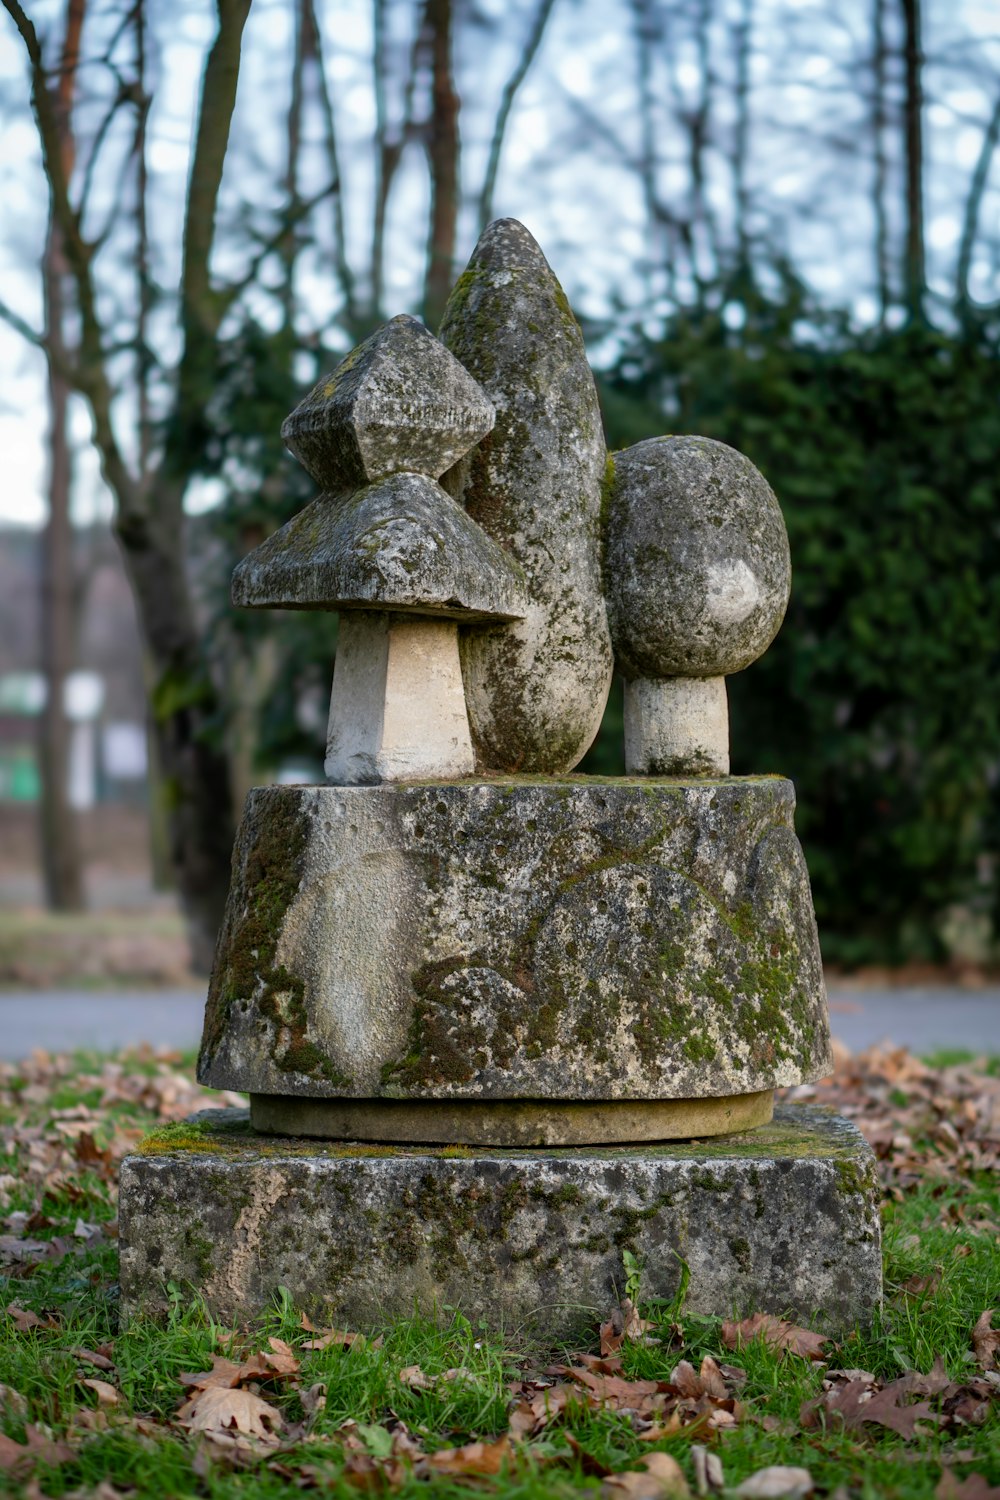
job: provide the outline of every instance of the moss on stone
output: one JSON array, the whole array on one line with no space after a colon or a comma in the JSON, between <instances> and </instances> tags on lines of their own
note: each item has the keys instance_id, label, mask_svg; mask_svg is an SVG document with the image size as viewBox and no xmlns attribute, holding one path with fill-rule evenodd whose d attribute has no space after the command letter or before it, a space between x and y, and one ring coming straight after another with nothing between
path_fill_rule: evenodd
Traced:
<instances>
[{"instance_id":1,"label":"moss on stone","mask_svg":"<svg viewBox=\"0 0 1000 1500\"><path fill-rule=\"evenodd\" d=\"M208 997L200 1067L210 1060L221 1041L234 1006L252 1007L274 1027L270 1051L275 1065L284 1072L319 1075L336 1086L348 1086L351 1080L338 1070L307 1035L309 1019L303 979L275 960L285 917L299 889L311 820L301 802L282 794L282 788L257 791L252 812L249 808L234 856L233 882L220 949L224 961L214 969Z\"/></svg>"},{"instance_id":2,"label":"moss on stone","mask_svg":"<svg viewBox=\"0 0 1000 1500\"><path fill-rule=\"evenodd\" d=\"M136 1153L145 1156L158 1155L173 1151L211 1153L218 1149L218 1138L210 1127L197 1120L184 1120L162 1124L147 1134L134 1148Z\"/></svg>"}]
</instances>

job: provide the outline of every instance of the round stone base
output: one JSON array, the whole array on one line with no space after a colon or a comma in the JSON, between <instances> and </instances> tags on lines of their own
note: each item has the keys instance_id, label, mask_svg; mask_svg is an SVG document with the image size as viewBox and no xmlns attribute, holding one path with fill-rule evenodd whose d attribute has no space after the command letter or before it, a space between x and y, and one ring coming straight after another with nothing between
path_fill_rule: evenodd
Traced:
<instances>
[{"instance_id":1,"label":"round stone base","mask_svg":"<svg viewBox=\"0 0 1000 1500\"><path fill-rule=\"evenodd\" d=\"M608 1101L659 1109L661 1100L714 1101L812 1081L832 1070L825 991L806 866L793 830L794 791L782 778L664 779L535 779L253 789L248 799L234 855L232 886L211 983L199 1069L202 1084L285 1099L327 1100L336 1112L352 1099L365 1112L402 1104L504 1104L518 1113L527 1101L581 1101L603 1111ZM676 1137L744 1127L732 1121L704 1128L698 1119L625 1131L628 1139ZM319 1135L357 1133L352 1123L317 1128Z\"/></svg>"},{"instance_id":2,"label":"round stone base","mask_svg":"<svg viewBox=\"0 0 1000 1500\"><path fill-rule=\"evenodd\" d=\"M502 1147L617 1144L701 1138L750 1130L771 1121L773 1113L773 1090L717 1098L589 1103L536 1100L495 1101L322 1099L250 1094L251 1127L265 1134L376 1142L438 1145L454 1144Z\"/></svg>"}]
</instances>

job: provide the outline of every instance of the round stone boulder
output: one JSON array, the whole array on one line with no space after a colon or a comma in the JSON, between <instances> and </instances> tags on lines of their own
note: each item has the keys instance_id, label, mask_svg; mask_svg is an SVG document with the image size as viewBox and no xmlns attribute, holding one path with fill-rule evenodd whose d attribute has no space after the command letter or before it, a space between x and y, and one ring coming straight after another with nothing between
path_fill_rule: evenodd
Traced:
<instances>
[{"instance_id":1,"label":"round stone boulder","mask_svg":"<svg viewBox=\"0 0 1000 1500\"><path fill-rule=\"evenodd\" d=\"M749 459L724 443L696 435L647 439L615 455L606 552L608 613L616 659L627 678L721 677L745 669L765 651L780 627L789 597L791 574L788 539L780 507L767 481Z\"/></svg>"}]
</instances>

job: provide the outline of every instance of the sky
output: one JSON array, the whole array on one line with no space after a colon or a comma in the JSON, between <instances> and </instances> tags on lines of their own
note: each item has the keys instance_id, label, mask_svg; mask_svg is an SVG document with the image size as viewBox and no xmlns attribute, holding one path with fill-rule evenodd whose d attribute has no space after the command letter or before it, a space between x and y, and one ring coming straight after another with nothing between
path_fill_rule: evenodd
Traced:
<instances>
[{"instance_id":1,"label":"sky","mask_svg":"<svg viewBox=\"0 0 1000 1500\"><path fill-rule=\"evenodd\" d=\"M515 104L501 167L495 211L520 217L538 238L580 313L596 319L635 314L653 328L671 306L663 281L642 269L651 241L639 181L622 163L639 152L636 43L626 0L556 0L545 41ZM859 71L867 43L868 3L829 6L828 0L756 0L750 200L758 231L788 250L815 290L865 323L873 318L869 168L851 153L866 124ZM926 0L926 51L938 63L927 71L927 236L932 287L946 293L961 227L961 207L1000 81L1000 13L993 0ZM148 146L156 277L164 287L177 282L183 196L204 50L214 33L210 0L176 0L148 6L157 66ZM40 262L48 201L27 94L23 48L7 15L0 12L0 203L0 299L36 328L41 322ZM239 143L224 185L222 220L244 213L257 223L281 203L274 189L283 141L279 107L287 92L291 0L254 0L247 32L233 140ZM372 157L371 12L367 0L328 0L321 12L328 72L340 136L349 250L357 266L365 263L374 177ZM0 322L0 451L5 455L0 520L39 526L45 518L46 414L44 358ZM474 186L481 177L498 90L515 62L534 0L479 0L480 23L460 29L455 65L463 109L463 175ZM428 184L419 151L406 156L390 208L387 310L415 310L422 273ZM701 76L691 35L677 34L650 64L660 150L659 192L668 202L689 190L682 144L675 136L671 112L692 106ZM78 457L74 512L80 522L109 515L109 503L89 441L89 416L77 397L71 416ZM710 38L720 144L730 128L730 37L742 0L716 0L718 23ZM974 268L973 291L983 299L997 296L997 266L988 246L1000 243L1000 154L983 211L983 249ZM303 318L320 331L335 321L338 293L320 255L298 285ZM114 207L125 147L111 135L106 169L95 177L95 221ZM733 206L722 144L709 173L708 208L725 227ZM62 0L40 0L27 8L42 30L62 17ZM460 223L460 257L472 250L476 227L471 201ZM413 3L388 10L404 53ZM106 298L128 273L111 239ZM101 99L87 97L81 111L81 138L93 131ZM165 307L157 343L169 356L176 337ZM215 269L238 272L242 251L223 248ZM206 484L191 496L192 509L212 504L215 492ZM91 0L92 15L114 14L114 1ZM128 390L120 401L123 431L129 431Z\"/></svg>"}]
</instances>

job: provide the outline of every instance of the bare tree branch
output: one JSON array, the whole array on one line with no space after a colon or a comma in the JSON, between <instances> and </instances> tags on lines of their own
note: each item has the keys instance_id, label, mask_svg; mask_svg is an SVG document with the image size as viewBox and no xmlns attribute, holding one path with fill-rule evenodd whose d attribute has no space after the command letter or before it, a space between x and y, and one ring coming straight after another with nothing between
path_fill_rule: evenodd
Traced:
<instances>
[{"instance_id":1,"label":"bare tree branch","mask_svg":"<svg viewBox=\"0 0 1000 1500\"><path fill-rule=\"evenodd\" d=\"M374 0L374 33L373 68L376 111L376 183L371 244L370 285L370 317L375 321L382 313L384 289L384 244L387 209L393 181L405 147L414 135L414 111L417 83L427 49L426 11L422 8L411 46L402 120L399 131L393 135L389 126L386 83L385 30L386 0Z\"/></svg>"},{"instance_id":2,"label":"bare tree branch","mask_svg":"<svg viewBox=\"0 0 1000 1500\"><path fill-rule=\"evenodd\" d=\"M31 68L32 100L51 197L52 216L60 231L68 267L75 287L80 323L79 358L74 370L74 385L86 396L91 407L95 443L100 454L103 472L123 512L138 510L140 502L136 486L117 441L111 417L112 392L104 362L103 331L97 312L91 253L80 232L79 221L69 196L69 181L59 120L59 104L48 87L40 42L36 32L18 0L2 0L24 42Z\"/></svg>"},{"instance_id":3,"label":"bare tree branch","mask_svg":"<svg viewBox=\"0 0 1000 1500\"><path fill-rule=\"evenodd\" d=\"M45 332L36 329L18 314L5 302L0 301L0 320L6 323L28 342L39 349L48 354L49 350Z\"/></svg>"},{"instance_id":4,"label":"bare tree branch","mask_svg":"<svg viewBox=\"0 0 1000 1500\"><path fill-rule=\"evenodd\" d=\"M95 134L88 155L78 201L78 211L82 223L86 214L96 166L108 132L120 109L125 105L133 102L132 93L119 77L119 88L113 101L107 109Z\"/></svg>"},{"instance_id":5,"label":"bare tree branch","mask_svg":"<svg viewBox=\"0 0 1000 1500\"><path fill-rule=\"evenodd\" d=\"M973 251L978 230L979 217L994 153L1000 140L1000 97L998 97L982 141L981 148L972 177L963 215L963 226L956 271L956 297L960 304L966 306L970 305L969 282Z\"/></svg>"},{"instance_id":6,"label":"bare tree branch","mask_svg":"<svg viewBox=\"0 0 1000 1500\"><path fill-rule=\"evenodd\" d=\"M323 200L339 190L339 182L335 180L306 199L299 199L294 208L286 212L279 227L261 243L260 248L251 259L248 269L240 279L218 290L214 294L218 309L221 317L255 281L264 262L281 247L291 228L307 217Z\"/></svg>"},{"instance_id":7,"label":"bare tree branch","mask_svg":"<svg viewBox=\"0 0 1000 1500\"><path fill-rule=\"evenodd\" d=\"M323 52L323 42L314 0L307 0L312 40L318 75L318 93L323 121L325 142L331 178L336 185L333 201L333 255L339 281L344 293L344 310L345 322L352 333L360 331L355 278L347 257L343 182L339 160L337 130L332 100L326 76Z\"/></svg>"},{"instance_id":8,"label":"bare tree branch","mask_svg":"<svg viewBox=\"0 0 1000 1500\"><path fill-rule=\"evenodd\" d=\"M517 63L503 89L492 135L489 156L479 200L478 215L479 229L483 229L493 216L493 201L499 164L509 119L514 102L541 44L554 4L556 0L539 0L528 36Z\"/></svg>"}]
</instances>

